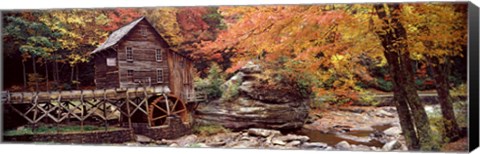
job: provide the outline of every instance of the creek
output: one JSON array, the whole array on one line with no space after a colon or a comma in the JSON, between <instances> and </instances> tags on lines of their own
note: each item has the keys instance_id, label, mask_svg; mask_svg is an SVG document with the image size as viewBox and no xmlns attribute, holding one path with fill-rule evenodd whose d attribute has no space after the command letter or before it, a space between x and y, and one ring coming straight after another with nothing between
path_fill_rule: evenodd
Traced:
<instances>
[{"instance_id":1,"label":"creek","mask_svg":"<svg viewBox=\"0 0 480 154\"><path fill-rule=\"evenodd\" d=\"M371 136L376 132L382 132L387 129L393 126L389 124L385 125L380 125L372 126L373 130L352 130L342 133L339 132L335 133L325 133L321 131L311 129L303 128L297 132L296 133L296 134L308 136L310 138L310 142L322 142L334 147L336 144L342 141L346 141L350 144L358 145L373 146L381 148L384 144L384 143L370 137ZM369 138L371 139L367 142L341 137L343 135L347 135L362 138Z\"/></svg>"}]
</instances>

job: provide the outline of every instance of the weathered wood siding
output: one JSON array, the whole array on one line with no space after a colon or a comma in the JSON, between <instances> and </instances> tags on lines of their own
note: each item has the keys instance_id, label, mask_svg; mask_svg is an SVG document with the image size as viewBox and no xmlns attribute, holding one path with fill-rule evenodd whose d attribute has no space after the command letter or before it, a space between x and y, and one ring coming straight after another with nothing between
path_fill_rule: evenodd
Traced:
<instances>
[{"instance_id":1,"label":"weathered wood siding","mask_svg":"<svg viewBox=\"0 0 480 154\"><path fill-rule=\"evenodd\" d=\"M95 55L94 59L95 65L95 80L96 88L98 89L115 88L119 86L119 82L118 77L119 76L118 71L118 60L116 60L117 66L107 66L107 58L117 58L117 54L116 52L111 50L112 49L107 49L107 50L101 53Z\"/></svg>"},{"instance_id":2,"label":"weathered wood siding","mask_svg":"<svg viewBox=\"0 0 480 154\"><path fill-rule=\"evenodd\" d=\"M193 66L191 60L188 59L180 55L173 52L170 52L169 57L168 55L169 61L169 67L172 68L170 74L170 80L171 78L170 86L173 90L172 91L173 94L178 96L184 99L185 100L190 96L194 96L193 77L194 77L193 70Z\"/></svg>"},{"instance_id":3,"label":"weathered wood siding","mask_svg":"<svg viewBox=\"0 0 480 154\"><path fill-rule=\"evenodd\" d=\"M96 76L96 84L98 89L107 88L114 88L118 87L123 88L147 86L168 86L173 94L180 97L185 100L195 95L193 84L194 73L193 64L191 60L181 55L170 50L168 45L149 23L147 20L142 20L125 36L115 45L111 48L96 54L95 58ZM107 66L106 61L106 57L116 57L117 64L115 67ZM156 49L162 50L162 60L158 62L156 55ZM163 81L159 82L157 80L158 70L163 70ZM132 54L133 60L127 59L127 48L131 48L133 52ZM132 73L129 77L129 69ZM106 53L115 53L113 54L103 54ZM99 55L108 55L102 56Z\"/></svg>"},{"instance_id":4,"label":"weathered wood siding","mask_svg":"<svg viewBox=\"0 0 480 154\"><path fill-rule=\"evenodd\" d=\"M129 87L142 86L148 84L147 82L150 81L150 85L168 85L169 79L169 70L166 57L167 58L168 46L155 31L150 25L148 25L147 21L143 20L126 36L122 40L116 47L118 54L119 68L119 73L120 87ZM126 51L128 47L132 48L133 52L133 60L128 62ZM157 83L157 69L163 69L163 81ZM156 57L156 49L160 49L163 51L162 60L157 62ZM128 70L133 70L133 76L131 77L128 76ZM143 81L144 84L138 84L138 81ZM141 34L143 30L145 34Z\"/></svg>"}]
</instances>

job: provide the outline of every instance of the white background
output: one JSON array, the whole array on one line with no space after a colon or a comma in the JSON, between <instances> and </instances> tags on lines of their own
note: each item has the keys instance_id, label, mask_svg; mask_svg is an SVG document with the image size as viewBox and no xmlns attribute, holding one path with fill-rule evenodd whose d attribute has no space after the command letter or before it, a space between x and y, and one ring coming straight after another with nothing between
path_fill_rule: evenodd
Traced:
<instances>
[{"instance_id":1,"label":"white background","mask_svg":"<svg viewBox=\"0 0 480 154\"><path fill-rule=\"evenodd\" d=\"M377 2L417 2L426 0L395 0L391 1L381 0L299 0L244 0L237 1L229 0L188 1L186 0L171 0L167 1L153 0L131 0L127 1L113 0L77 0L73 1L57 0L5 0L0 2L0 10L23 9L39 9L62 8L83 8L128 7L177 6L195 6L218 5L240 5L263 4L301 4L328 3L354 3ZM17 153L46 153L53 154L57 153L66 154L95 154L99 153L106 154L181 154L200 154L204 153L215 154L264 154L266 153L283 154L297 153L302 154L316 154L320 153L341 154L368 153L381 153L379 152L360 152L338 151L289 150L274 150L252 149L222 149L200 148L171 148L149 147L128 147L122 146L76 145L56 145L22 144L0 144L0 153L6 153L10 154ZM472 1L478 6L480 4L477 0ZM478 149L474 153L480 153ZM434 0L437 1L446 1L444 0ZM392 153L399 153L397 152L389 152Z\"/></svg>"}]
</instances>

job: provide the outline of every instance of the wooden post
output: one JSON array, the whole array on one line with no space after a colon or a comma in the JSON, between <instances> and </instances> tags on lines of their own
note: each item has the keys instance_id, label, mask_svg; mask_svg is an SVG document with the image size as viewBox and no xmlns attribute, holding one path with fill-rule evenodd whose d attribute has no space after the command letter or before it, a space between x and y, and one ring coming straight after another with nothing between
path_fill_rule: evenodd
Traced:
<instances>
[{"instance_id":1,"label":"wooden post","mask_svg":"<svg viewBox=\"0 0 480 154\"><path fill-rule=\"evenodd\" d=\"M109 130L108 129L108 120L107 116L106 101L107 103L106 97L104 101L103 99L103 111L104 121L105 131Z\"/></svg>"},{"instance_id":2,"label":"wooden post","mask_svg":"<svg viewBox=\"0 0 480 154\"><path fill-rule=\"evenodd\" d=\"M105 131L109 130L108 129L108 123L107 112L106 105L107 99L106 95L106 91L104 88L104 97L102 103L103 101L103 111L104 121Z\"/></svg>"},{"instance_id":3,"label":"wooden post","mask_svg":"<svg viewBox=\"0 0 480 154\"><path fill-rule=\"evenodd\" d=\"M33 120L32 133L35 134L37 120L38 106L38 92L37 92L34 97L33 103L34 111Z\"/></svg>"},{"instance_id":4,"label":"wooden post","mask_svg":"<svg viewBox=\"0 0 480 154\"><path fill-rule=\"evenodd\" d=\"M127 95L126 99L127 111L128 117L128 121L129 129L132 129L132 123L131 118L132 114L131 116L130 105L130 99L129 94L130 93L126 92L126 97Z\"/></svg>"},{"instance_id":5,"label":"wooden post","mask_svg":"<svg viewBox=\"0 0 480 154\"><path fill-rule=\"evenodd\" d=\"M148 114L144 115L148 117L149 113L148 104L148 97L147 90L144 86L143 88L144 92L144 96L142 97L144 97L142 101L145 101L145 110L147 113ZM147 117L148 126L152 126L151 122Z\"/></svg>"},{"instance_id":6,"label":"wooden post","mask_svg":"<svg viewBox=\"0 0 480 154\"><path fill-rule=\"evenodd\" d=\"M128 123L130 131L130 136L131 134L132 139L136 139L135 138L134 132L131 119L132 114L131 116L130 105L130 100L129 93L127 90L126 95L126 99L127 111Z\"/></svg>"},{"instance_id":7,"label":"wooden post","mask_svg":"<svg viewBox=\"0 0 480 154\"><path fill-rule=\"evenodd\" d=\"M80 129L82 133L83 131L83 130L84 128L83 129L84 118L85 120L84 115L84 111L85 113L84 108L85 110L84 98L83 91L81 91L80 100L81 106L80 104L81 110L81 115L80 126L81 124Z\"/></svg>"}]
</instances>

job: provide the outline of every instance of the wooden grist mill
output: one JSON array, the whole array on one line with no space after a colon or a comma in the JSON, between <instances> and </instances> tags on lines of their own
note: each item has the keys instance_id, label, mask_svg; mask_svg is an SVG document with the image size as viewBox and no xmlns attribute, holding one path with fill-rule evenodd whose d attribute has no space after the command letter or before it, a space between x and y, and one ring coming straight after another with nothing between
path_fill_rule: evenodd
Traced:
<instances>
[{"instance_id":1,"label":"wooden grist mill","mask_svg":"<svg viewBox=\"0 0 480 154\"><path fill-rule=\"evenodd\" d=\"M130 128L135 134L142 134L155 139L178 137L189 133L190 125L192 121L191 114L193 106L197 103L203 101L207 98L204 94L195 91L193 84L194 73L192 60L186 56L170 50L169 45L145 17L141 17L111 33L108 39L90 54L95 64L95 90L81 90L41 92L3 92L3 105L7 106L33 126L45 124L64 125L78 125L82 127L86 125L102 125L106 130L111 127Z\"/></svg>"}]
</instances>

